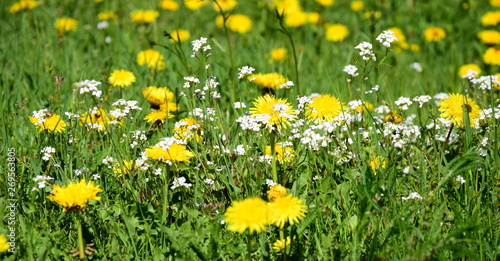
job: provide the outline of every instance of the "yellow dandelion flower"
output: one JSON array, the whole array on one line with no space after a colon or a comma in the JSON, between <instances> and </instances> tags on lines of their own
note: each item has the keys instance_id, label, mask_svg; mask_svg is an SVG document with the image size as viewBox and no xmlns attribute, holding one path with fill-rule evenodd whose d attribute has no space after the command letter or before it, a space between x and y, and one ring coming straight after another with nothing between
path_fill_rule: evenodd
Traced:
<instances>
[{"instance_id":1,"label":"yellow dandelion flower","mask_svg":"<svg viewBox=\"0 0 500 261\"><path fill-rule=\"evenodd\" d=\"M287 27L298 27L303 25L307 23L308 21L308 15L307 13L302 11L303 10L299 10L297 11L290 11L285 13L284 22Z\"/></svg>"},{"instance_id":2,"label":"yellow dandelion flower","mask_svg":"<svg viewBox=\"0 0 500 261\"><path fill-rule=\"evenodd\" d=\"M105 110L101 109L93 108L87 112L83 113L80 118L80 123L81 125L85 125L88 129L97 129L98 131L102 131L106 129L112 121L114 121L117 119L113 116L108 116L108 115Z\"/></svg>"},{"instance_id":3,"label":"yellow dandelion flower","mask_svg":"<svg viewBox=\"0 0 500 261\"><path fill-rule=\"evenodd\" d=\"M114 173L120 176L128 174L137 169L136 161L134 160L123 160L123 162L122 164L118 163L115 164L112 169Z\"/></svg>"},{"instance_id":4,"label":"yellow dandelion flower","mask_svg":"<svg viewBox=\"0 0 500 261\"><path fill-rule=\"evenodd\" d=\"M271 10L277 9L280 14L282 13L286 15L290 13L294 13L297 12L302 11L302 8L300 4L300 1L296 0L272 0L271 4L269 6Z\"/></svg>"},{"instance_id":5,"label":"yellow dandelion flower","mask_svg":"<svg viewBox=\"0 0 500 261\"><path fill-rule=\"evenodd\" d=\"M9 244L6 236L2 234L0 234L0 253L7 251L10 247L10 244Z\"/></svg>"},{"instance_id":6,"label":"yellow dandelion flower","mask_svg":"<svg viewBox=\"0 0 500 261\"><path fill-rule=\"evenodd\" d=\"M270 212L270 223L282 228L287 221L291 225L299 222L299 220L304 218L307 211L307 206L303 205L302 200L292 196L290 193L289 195L276 199L268 204Z\"/></svg>"},{"instance_id":7,"label":"yellow dandelion flower","mask_svg":"<svg viewBox=\"0 0 500 261\"><path fill-rule=\"evenodd\" d=\"M164 123L166 118L172 118L175 116L169 112L170 111L159 109L161 110L154 110L152 111L143 119L147 121L147 122L154 123L158 121L161 121L161 123Z\"/></svg>"},{"instance_id":8,"label":"yellow dandelion flower","mask_svg":"<svg viewBox=\"0 0 500 261\"><path fill-rule=\"evenodd\" d=\"M178 108L177 104L171 101L167 101L166 103L160 104L160 110L169 111L167 112L176 111L178 110Z\"/></svg>"},{"instance_id":9,"label":"yellow dandelion flower","mask_svg":"<svg viewBox=\"0 0 500 261\"><path fill-rule=\"evenodd\" d=\"M71 31L75 31L77 28L78 23L75 19L65 17L57 19L54 25L58 32L58 35L62 35L63 33Z\"/></svg>"},{"instance_id":10,"label":"yellow dandelion flower","mask_svg":"<svg viewBox=\"0 0 500 261\"><path fill-rule=\"evenodd\" d=\"M217 0L218 6L214 1L213 5L213 9L216 11L219 11L221 8L223 12L229 11L233 9L237 6L238 3L237 0ZM220 5L220 9L219 8Z\"/></svg>"},{"instance_id":11,"label":"yellow dandelion flower","mask_svg":"<svg viewBox=\"0 0 500 261\"><path fill-rule=\"evenodd\" d=\"M396 124L401 123L403 121L403 117L395 112L396 111L391 111L384 117L384 121Z\"/></svg>"},{"instance_id":12,"label":"yellow dandelion flower","mask_svg":"<svg viewBox=\"0 0 500 261\"><path fill-rule=\"evenodd\" d=\"M181 141L173 138L168 138L163 139L158 143L154 146L145 150L145 155L149 158L158 160L166 163L171 164L174 162L182 162L189 163L191 158L195 155L190 151L187 148Z\"/></svg>"},{"instance_id":13,"label":"yellow dandelion flower","mask_svg":"<svg viewBox=\"0 0 500 261\"><path fill-rule=\"evenodd\" d=\"M163 70L165 67L164 56L158 51L151 49L146 49L148 50L141 51L137 56L136 60L137 64L142 66L143 65L147 64L149 69L158 70Z\"/></svg>"},{"instance_id":14,"label":"yellow dandelion flower","mask_svg":"<svg viewBox=\"0 0 500 261\"><path fill-rule=\"evenodd\" d=\"M101 20L110 20L116 17L116 14L112 11L106 11L98 13L98 19Z\"/></svg>"},{"instance_id":15,"label":"yellow dandelion flower","mask_svg":"<svg viewBox=\"0 0 500 261\"><path fill-rule=\"evenodd\" d=\"M319 13L315 12L310 12L306 13L307 15L307 22L310 23L315 24L319 24L321 20L321 15Z\"/></svg>"},{"instance_id":16,"label":"yellow dandelion flower","mask_svg":"<svg viewBox=\"0 0 500 261\"><path fill-rule=\"evenodd\" d=\"M204 0L184 0L184 4L188 9L192 10L196 10L210 3L210 1Z\"/></svg>"},{"instance_id":17,"label":"yellow dandelion flower","mask_svg":"<svg viewBox=\"0 0 500 261\"><path fill-rule=\"evenodd\" d=\"M202 140L203 130L203 123L194 119L195 118L185 118L175 123L173 131L174 135L175 138L188 141L191 140L201 141Z\"/></svg>"},{"instance_id":18,"label":"yellow dandelion flower","mask_svg":"<svg viewBox=\"0 0 500 261\"><path fill-rule=\"evenodd\" d=\"M387 160L379 156L378 156L374 158L369 162L369 164L372 170L376 173L376 171L380 169L381 168L385 169L387 164Z\"/></svg>"},{"instance_id":19,"label":"yellow dandelion flower","mask_svg":"<svg viewBox=\"0 0 500 261\"><path fill-rule=\"evenodd\" d=\"M288 146L283 146L280 144L276 144L275 147L275 151L276 157L278 161L280 164L284 164L286 162L291 162L295 156L295 152L292 147ZM267 156L272 156L271 153L271 146L266 146L266 152L265 152Z\"/></svg>"},{"instance_id":20,"label":"yellow dandelion flower","mask_svg":"<svg viewBox=\"0 0 500 261\"><path fill-rule=\"evenodd\" d=\"M487 49L483 55L483 60L486 64L495 65L500 65L500 47L491 47Z\"/></svg>"},{"instance_id":21,"label":"yellow dandelion flower","mask_svg":"<svg viewBox=\"0 0 500 261\"><path fill-rule=\"evenodd\" d=\"M280 184L276 184L278 185L272 186L270 188L267 192L268 198L270 201L274 201L275 199L287 196L287 189L281 185Z\"/></svg>"},{"instance_id":22,"label":"yellow dandelion flower","mask_svg":"<svg viewBox=\"0 0 500 261\"><path fill-rule=\"evenodd\" d=\"M64 132L65 129L67 125L65 121L61 119L62 118L58 115L53 113L47 110L40 110L42 111L35 112L32 114L34 115L29 117L31 123L32 123L36 126L37 126L39 132L46 131L50 133L56 132L59 133Z\"/></svg>"},{"instance_id":23,"label":"yellow dandelion flower","mask_svg":"<svg viewBox=\"0 0 500 261\"><path fill-rule=\"evenodd\" d=\"M427 42L436 42L441 40L445 38L446 36L445 30L439 27L430 27L424 30L424 36Z\"/></svg>"},{"instance_id":24,"label":"yellow dandelion flower","mask_svg":"<svg viewBox=\"0 0 500 261\"><path fill-rule=\"evenodd\" d=\"M248 229L251 235L254 231L259 232L265 230L268 223L268 217L269 213L268 205L265 201L260 198L248 198L248 199L233 202L231 206L227 209L224 215L225 217L225 222L228 223L228 230L230 231L237 232L241 234Z\"/></svg>"},{"instance_id":25,"label":"yellow dandelion flower","mask_svg":"<svg viewBox=\"0 0 500 261\"><path fill-rule=\"evenodd\" d=\"M178 29L171 32L170 35L172 37L171 41L179 42L183 42L189 39L190 38L190 34L189 31L181 29Z\"/></svg>"},{"instance_id":26,"label":"yellow dandelion flower","mask_svg":"<svg viewBox=\"0 0 500 261\"><path fill-rule=\"evenodd\" d=\"M288 82L289 80L282 75L281 75L277 73L270 73L264 74L260 73L258 74L253 74L248 76L248 79L252 81L252 82L265 88L278 89L283 88L284 84Z\"/></svg>"},{"instance_id":27,"label":"yellow dandelion flower","mask_svg":"<svg viewBox=\"0 0 500 261\"><path fill-rule=\"evenodd\" d=\"M131 20L138 24L143 23L151 23L155 21L159 16L160 15L158 11L152 10L135 10L130 13Z\"/></svg>"},{"instance_id":28,"label":"yellow dandelion flower","mask_svg":"<svg viewBox=\"0 0 500 261\"><path fill-rule=\"evenodd\" d=\"M272 249L279 250L277 251L284 252L286 248L286 247L290 245L291 243L291 239L292 238L288 237L285 239L281 240L277 240L273 245Z\"/></svg>"},{"instance_id":29,"label":"yellow dandelion flower","mask_svg":"<svg viewBox=\"0 0 500 261\"><path fill-rule=\"evenodd\" d=\"M122 88L130 85L136 81L136 78L133 72L122 69L118 70L115 70L111 73L109 78L108 79L110 83L114 86L118 86L122 87Z\"/></svg>"},{"instance_id":30,"label":"yellow dandelion flower","mask_svg":"<svg viewBox=\"0 0 500 261\"><path fill-rule=\"evenodd\" d=\"M229 17L226 22L226 25L231 31L236 32L241 34L246 33L250 31L252 26L252 21L248 16L241 14L234 14L230 16ZM216 24L218 27L222 27L224 23L224 21L222 15L218 15L216 19Z\"/></svg>"},{"instance_id":31,"label":"yellow dandelion flower","mask_svg":"<svg viewBox=\"0 0 500 261\"><path fill-rule=\"evenodd\" d=\"M162 0L159 4L160 8L165 9L163 10L173 11L177 10L179 8L179 4L176 1L172 0Z\"/></svg>"},{"instance_id":32,"label":"yellow dandelion flower","mask_svg":"<svg viewBox=\"0 0 500 261\"><path fill-rule=\"evenodd\" d=\"M143 89L142 92L148 103L149 103L156 109L160 108L161 105L173 100L175 94L166 87L162 87L150 86L148 87Z\"/></svg>"},{"instance_id":33,"label":"yellow dandelion flower","mask_svg":"<svg viewBox=\"0 0 500 261\"><path fill-rule=\"evenodd\" d=\"M77 211L81 209L86 205L89 200L99 200L102 198L96 195L103 190L99 188L99 185L95 186L92 180L87 183L84 179L76 182L72 182L65 186L53 185L51 192L51 195L47 196L48 199L55 202L61 206L64 207L63 212L68 212Z\"/></svg>"},{"instance_id":34,"label":"yellow dandelion flower","mask_svg":"<svg viewBox=\"0 0 500 261\"><path fill-rule=\"evenodd\" d=\"M284 60L288 57L287 50L284 48L278 48L271 50L270 54L273 60L275 61L279 61Z\"/></svg>"},{"instance_id":35,"label":"yellow dandelion flower","mask_svg":"<svg viewBox=\"0 0 500 261\"><path fill-rule=\"evenodd\" d=\"M361 113L365 111L372 111L374 109L374 105L372 103L368 102L363 102L363 104L361 104L355 108L355 112Z\"/></svg>"},{"instance_id":36,"label":"yellow dandelion flower","mask_svg":"<svg viewBox=\"0 0 500 261\"><path fill-rule=\"evenodd\" d=\"M343 25L339 24L335 24L328 26L326 29L326 39L329 41L336 42L340 42L344 40L349 34L349 31L347 27Z\"/></svg>"},{"instance_id":37,"label":"yellow dandelion flower","mask_svg":"<svg viewBox=\"0 0 500 261\"><path fill-rule=\"evenodd\" d=\"M490 0L489 2L491 6L496 7L500 7L500 0Z\"/></svg>"},{"instance_id":38,"label":"yellow dandelion flower","mask_svg":"<svg viewBox=\"0 0 500 261\"><path fill-rule=\"evenodd\" d=\"M334 118L338 116L342 112L343 104L340 100L333 96L328 94L323 94L325 95L320 95L312 98L310 103L307 104L305 110L305 115L310 122L317 122L319 123L323 121L332 122Z\"/></svg>"},{"instance_id":39,"label":"yellow dandelion flower","mask_svg":"<svg viewBox=\"0 0 500 261\"><path fill-rule=\"evenodd\" d=\"M488 12L481 17L481 22L483 26L496 26L500 21L500 11L492 11Z\"/></svg>"},{"instance_id":40,"label":"yellow dandelion flower","mask_svg":"<svg viewBox=\"0 0 500 261\"><path fill-rule=\"evenodd\" d=\"M483 30L477 34L477 37L484 43L493 45L500 44L500 32L495 30Z\"/></svg>"},{"instance_id":41,"label":"yellow dandelion flower","mask_svg":"<svg viewBox=\"0 0 500 261\"><path fill-rule=\"evenodd\" d=\"M31 9L36 8L34 7L38 6L38 2L33 0L21 0L16 2L9 8L9 12L12 13L16 13L22 10Z\"/></svg>"},{"instance_id":42,"label":"yellow dandelion flower","mask_svg":"<svg viewBox=\"0 0 500 261\"><path fill-rule=\"evenodd\" d=\"M323 6L332 6L334 4L334 0L314 0L318 3Z\"/></svg>"},{"instance_id":43,"label":"yellow dandelion flower","mask_svg":"<svg viewBox=\"0 0 500 261\"><path fill-rule=\"evenodd\" d=\"M480 116L481 109L468 95L456 94L449 94L449 98L447 98L439 102L439 111L441 112L440 117L444 118L451 121L451 122L459 127L464 127L464 112L466 109L469 118L470 126L473 127L477 122Z\"/></svg>"},{"instance_id":44,"label":"yellow dandelion flower","mask_svg":"<svg viewBox=\"0 0 500 261\"><path fill-rule=\"evenodd\" d=\"M466 64L462 66L461 66L458 71L458 75L459 77L463 77L463 76L467 75L470 70L474 71L478 74L475 75L478 76L481 72L481 70L479 66L475 64Z\"/></svg>"},{"instance_id":45,"label":"yellow dandelion flower","mask_svg":"<svg viewBox=\"0 0 500 261\"><path fill-rule=\"evenodd\" d=\"M364 8L364 4L363 1L351 1L350 6L351 10L355 12L359 12L360 11Z\"/></svg>"},{"instance_id":46,"label":"yellow dandelion flower","mask_svg":"<svg viewBox=\"0 0 500 261\"><path fill-rule=\"evenodd\" d=\"M296 119L296 111L292 109L291 104L285 99L280 99L270 95L266 95L257 98L253 103L255 107L250 108L250 115L253 117L260 117L266 119L266 127L270 132L276 129L279 131L283 128L291 125L290 121Z\"/></svg>"}]
</instances>

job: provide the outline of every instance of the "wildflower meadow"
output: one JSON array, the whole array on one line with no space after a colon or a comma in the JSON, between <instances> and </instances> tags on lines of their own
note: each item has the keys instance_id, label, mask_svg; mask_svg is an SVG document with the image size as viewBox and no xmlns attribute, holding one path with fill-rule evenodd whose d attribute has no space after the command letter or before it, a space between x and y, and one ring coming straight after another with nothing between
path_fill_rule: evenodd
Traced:
<instances>
[{"instance_id":1,"label":"wildflower meadow","mask_svg":"<svg viewBox=\"0 0 500 261\"><path fill-rule=\"evenodd\" d=\"M475 260L500 260L500 0L403 1L399 0L157 0L135 1L101 0L0 0L1 170L0 181L0 260Z\"/></svg>"}]
</instances>

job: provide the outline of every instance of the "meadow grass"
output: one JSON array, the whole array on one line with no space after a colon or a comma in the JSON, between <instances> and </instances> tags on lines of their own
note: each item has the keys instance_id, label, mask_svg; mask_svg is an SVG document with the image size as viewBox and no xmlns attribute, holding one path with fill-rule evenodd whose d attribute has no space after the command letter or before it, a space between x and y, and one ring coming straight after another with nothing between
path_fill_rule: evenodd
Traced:
<instances>
[{"instance_id":1,"label":"meadow grass","mask_svg":"<svg viewBox=\"0 0 500 261\"><path fill-rule=\"evenodd\" d=\"M303 11L319 13L321 20L296 27L286 25L268 1L239 1L235 11L224 13L229 19L236 14L246 14L252 21L251 30L241 34L214 23L221 10L212 7L213 1L197 10L189 10L181 0L176 11L159 9L159 1L42 1L35 9L9 13L14 0L0 2L1 118L2 171L0 192L1 234L9 235L11 227L15 227L15 251L0 253L2 260L72 260L80 237L88 248L84 258L94 260L498 260L500 251L500 202L499 88L490 77L488 90L457 75L463 64L475 63L482 69L481 76L498 74L498 66L485 63L482 55L490 46L476 38L479 31L499 28L480 24L482 15L499 9L486 1L364 1L363 9L355 13L350 7L351 1L336 0L333 6L323 6L316 1L299 1ZM308 208L304 218L280 228L271 224L259 233L229 231L224 212L235 203L254 196L268 201L269 180L282 185ZM270 90L279 98L286 99L298 113L289 126L270 131L261 123L257 131L245 129L240 121L265 90L245 77L239 80L238 73L243 66L252 66L256 73L278 72L295 83L291 88ZM166 163L159 160L149 159L119 174L123 160L144 160L143 153L165 137L172 137L177 121L191 116L202 124L201 138L185 141L186 148L195 155L187 162ZM99 200L91 200L80 210L69 214L48 198L55 184L62 185L82 179L91 180L102 189ZM432 97L440 93L468 94L483 111L477 122L465 107L462 126L450 123L439 110L439 99L434 97L420 106L415 97L426 95ZM83 114L95 106L109 112L117 107L111 104L120 99L137 101L141 110L132 110L115 125L107 124L101 132L79 124ZM141 91L148 86L169 87L179 108L162 123L143 120L152 109ZM330 121L310 122L298 96L313 98L315 94L330 94L342 101L342 115ZM39 131L28 117L45 107L68 123L63 132ZM418 51L403 47L394 41L387 49L375 37L392 26L400 28L411 45L418 46ZM165 57L166 69L155 70L136 63L138 53L152 47ZM124 88L113 86L109 81L110 74L118 68L134 72L137 81ZM278 156L266 157L266 146L287 141L293 152L288 161L280 162ZM351 32L342 42L326 41L326 27L332 24L344 24ZM151 24L135 24L129 13L140 9L159 10L159 17ZM89 79L100 81L101 97L80 93L75 83ZM70 17L79 21L76 30L59 34L53 24L59 17ZM437 42L427 42L422 32L431 25L443 28L447 37ZM355 47L363 41L372 43L377 60L364 61ZM112 10L116 15L104 29L97 29L98 13ZM171 41L166 35L177 29L189 30L190 39L180 42ZM211 48L192 57L193 41L205 37ZM270 53L274 48L287 48L288 58L281 61L272 60ZM15 176L11 176L7 162L11 148L15 149ZM212 76L219 84L209 91L198 92ZM349 64L357 66L359 75L353 78L342 70ZM292 240L284 249L273 249L274 242L288 237ZM201 82L184 89L187 75L198 78ZM413 101L408 109L395 103L403 96ZM51 177L43 188L35 179L38 175ZM179 177L184 177L189 185L171 188ZM48 160L43 159L45 147L55 148ZM17 199L15 210L8 208L11 199ZM80 119L68 118L65 112L80 115ZM235 108L234 102L246 103L246 108ZM13 210L15 214L14 224L7 218ZM221 98L212 98L210 91L217 91ZM368 16L370 12L379 12L380 17ZM77 233L81 219L81 238ZM202 114L192 115L197 107ZM414 70L416 62L423 71Z\"/></svg>"}]
</instances>

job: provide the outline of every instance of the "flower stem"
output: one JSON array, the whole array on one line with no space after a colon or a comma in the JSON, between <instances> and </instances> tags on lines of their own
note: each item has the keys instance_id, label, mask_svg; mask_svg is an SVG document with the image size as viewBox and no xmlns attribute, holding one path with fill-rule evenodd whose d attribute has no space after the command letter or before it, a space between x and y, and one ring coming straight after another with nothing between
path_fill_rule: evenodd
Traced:
<instances>
[{"instance_id":1,"label":"flower stem","mask_svg":"<svg viewBox=\"0 0 500 261\"><path fill-rule=\"evenodd\" d=\"M76 223L78 234L78 244L79 258L84 260L85 256L83 240L83 235L82 231L81 218L79 213L76 213Z\"/></svg>"},{"instance_id":2,"label":"flower stem","mask_svg":"<svg viewBox=\"0 0 500 261\"><path fill-rule=\"evenodd\" d=\"M163 203L162 214L162 222L165 222L166 220L167 211L168 203L168 169L165 172L163 188L164 187Z\"/></svg>"},{"instance_id":3,"label":"flower stem","mask_svg":"<svg viewBox=\"0 0 500 261\"><path fill-rule=\"evenodd\" d=\"M274 131L272 131L270 135L270 139L271 155L271 161L272 173L273 181L277 183L281 183L278 180L277 172L276 159L276 155L275 141L276 137Z\"/></svg>"}]
</instances>

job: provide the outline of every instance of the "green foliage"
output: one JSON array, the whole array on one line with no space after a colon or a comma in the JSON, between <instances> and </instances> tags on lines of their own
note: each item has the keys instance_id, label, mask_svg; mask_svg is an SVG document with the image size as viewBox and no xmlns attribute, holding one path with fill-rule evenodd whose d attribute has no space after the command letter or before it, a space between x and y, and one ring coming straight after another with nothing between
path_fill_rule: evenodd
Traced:
<instances>
[{"instance_id":1,"label":"green foliage","mask_svg":"<svg viewBox=\"0 0 500 261\"><path fill-rule=\"evenodd\" d=\"M47 198L53 184L64 185L79 179L93 180L102 190L99 200L91 200L81 211L83 236L88 260L307 260L498 260L500 251L500 170L499 119L494 116L479 120L478 126L462 128L444 123L434 99L420 106L415 100L407 111L395 103L400 97L433 96L439 93L469 93L479 106L499 115L499 91L495 88L486 91L457 76L458 67L470 63L478 64L486 75L498 73L498 66L485 64L481 56L489 46L478 40L476 34L483 29L498 29L498 25L481 28L481 16L496 9L484 1L364 1L364 9L358 13L349 9L350 1L338 0L330 7L321 6L317 1L300 1L304 12L317 12L322 17L318 22L292 27L286 24L286 17L267 5L270 1L240 1L234 11L224 12L225 20L238 13L248 15L253 23L250 32L241 34L214 23L221 10L212 8L212 2L198 10L190 10L180 0L178 11L160 10L157 1L66 1L46 0L32 10L8 13L13 1L0 2L0 57L1 133L2 161L8 162L10 147L15 149L15 177L11 181L8 164L1 165L0 212L6 217L0 223L0 234L9 234L9 199L16 198L16 253L0 253L1 260L71 260L78 241L74 213L63 213L61 207ZM248 114L248 108L235 109L234 102L243 102L250 108L257 97L267 91L246 79L238 79L238 69L247 65L255 68L257 73L278 72L300 85L300 95L331 94L343 101L342 110L353 117L320 125L309 121L302 110L295 125L278 132L243 130L237 119ZM228 230L223 215L232 202L251 197L267 198L267 180L274 179L307 205L306 218L280 229L271 225L264 232L239 234ZM195 156L188 162L170 164L151 159L149 169L136 168L125 174L117 173L115 163L143 158L143 153L165 137L172 137L177 121L191 116L203 122L202 140L188 140L185 145ZM110 111L117 99L136 100L141 110L134 110L117 125L109 125L105 131L89 130L76 119L70 119L63 113L82 114L95 107ZM148 86L167 86L174 94L179 110L163 123L142 120L152 110L141 91ZM39 132L28 116L44 107L61 116L68 125L63 133ZM291 161L269 165L264 157L267 145L290 142L295 155ZM377 35L391 27L400 27L410 45L419 47L419 52L395 43L388 49L376 40ZM150 48L157 50L165 57L166 69L158 72L136 63L137 53ZM115 68L133 71L138 80L126 88L114 87L107 79ZM151 24L135 24L130 18L130 12L139 9L154 9L160 12L159 18ZM327 42L325 27L336 23L348 26L350 34L341 42ZM101 98L79 93L74 84L87 79L100 81ZM199 99L194 90L203 86L210 77L221 84L214 88L222 97ZM78 29L59 35L54 27L55 19L70 16L78 21ZM443 28L448 36L438 42L426 42L422 32L431 25ZM354 47L364 41L372 42L377 61L364 61ZM279 98L287 99L297 110L299 90L293 88L270 90ZM97 29L98 13L111 10L117 14L106 29ZM179 28L188 30L192 36L186 42L173 42L165 35ZM191 41L205 37L212 48L193 57ZM374 111L372 107L385 106L404 120L401 124L387 119L388 113ZM278 62L271 59L270 50L285 47L289 58ZM288 235L292 242L283 251L274 249L272 244ZM196 107L206 113L214 109L213 119L189 115ZM357 65L359 76L351 77L342 70L348 64ZM194 76L202 82L195 87L184 88L186 76ZM174 180L181 177L193 186L170 189ZM307 132L320 136L315 147L303 140ZM34 180L38 175L52 177L43 188ZM56 150L49 160L42 159L45 146ZM371 11L380 12L380 18L364 18ZM409 67L417 61L424 70L419 72ZM417 192L420 198L409 198L410 192ZM145 139L133 137L140 130ZM105 163L108 156L114 158L114 163Z\"/></svg>"}]
</instances>

